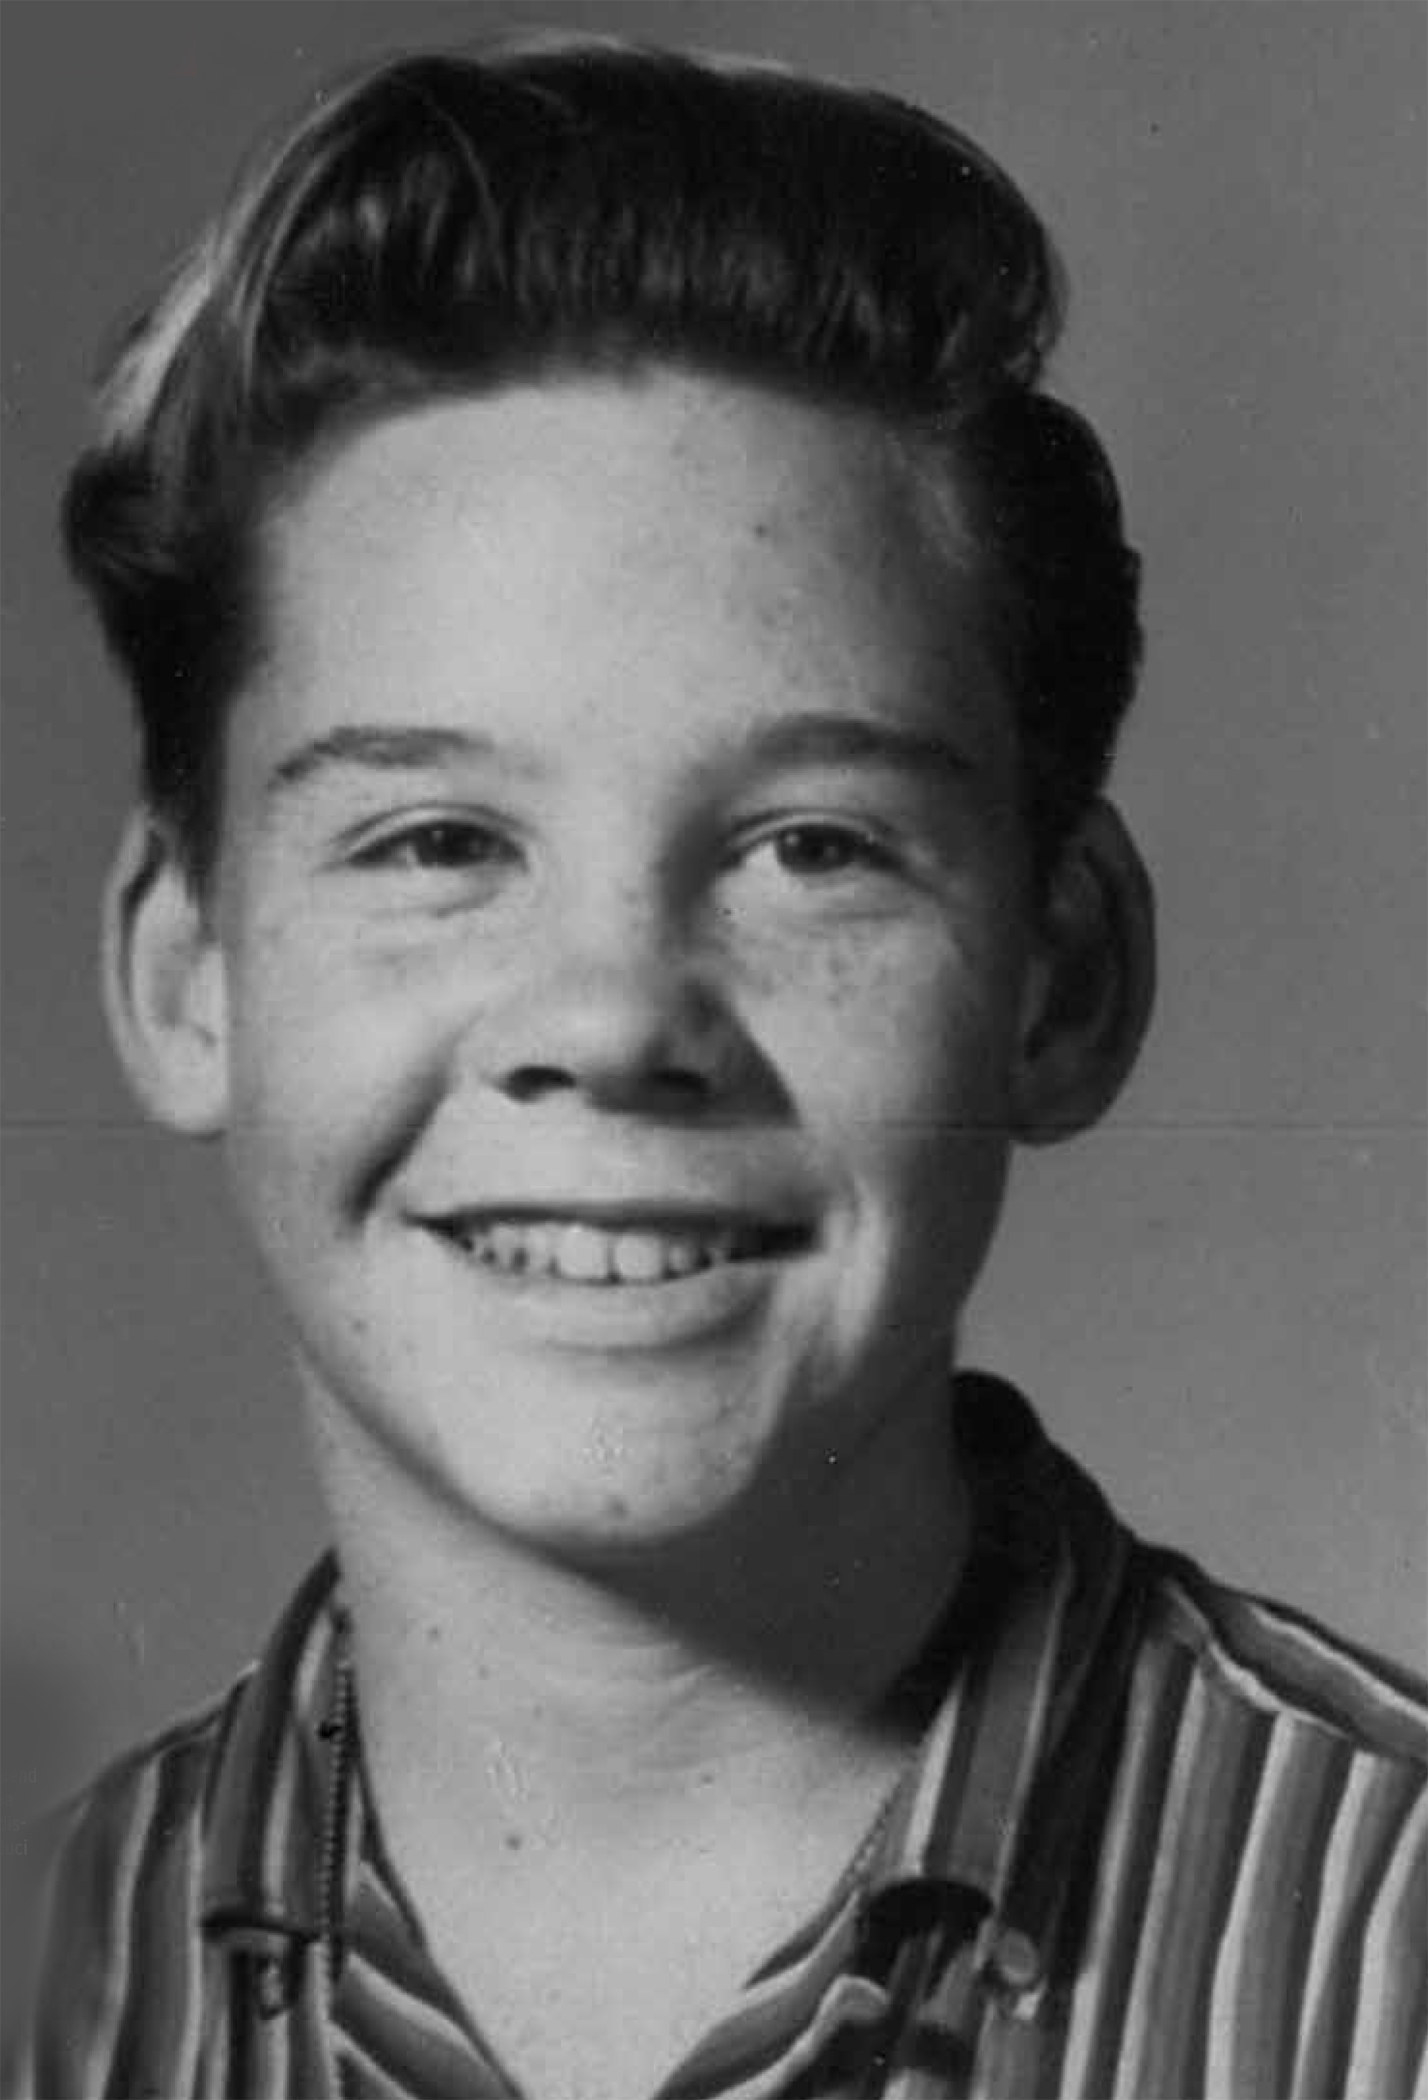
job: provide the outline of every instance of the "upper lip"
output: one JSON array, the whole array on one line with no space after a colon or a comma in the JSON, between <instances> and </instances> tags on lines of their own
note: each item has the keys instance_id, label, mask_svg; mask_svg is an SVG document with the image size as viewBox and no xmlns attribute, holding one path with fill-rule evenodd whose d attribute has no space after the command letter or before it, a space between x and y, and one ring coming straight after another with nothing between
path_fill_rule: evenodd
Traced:
<instances>
[{"instance_id":1,"label":"upper lip","mask_svg":"<svg viewBox=\"0 0 1428 2100\"><path fill-rule=\"evenodd\" d=\"M778 1205L763 1206L671 1198L659 1198L602 1202L584 1198L523 1196L511 1201L489 1200L451 1205L418 1213L420 1222L440 1229L470 1228L490 1223L584 1223L609 1232L649 1230L708 1234L722 1230L758 1230L805 1234L812 1230L808 1214Z\"/></svg>"}]
</instances>

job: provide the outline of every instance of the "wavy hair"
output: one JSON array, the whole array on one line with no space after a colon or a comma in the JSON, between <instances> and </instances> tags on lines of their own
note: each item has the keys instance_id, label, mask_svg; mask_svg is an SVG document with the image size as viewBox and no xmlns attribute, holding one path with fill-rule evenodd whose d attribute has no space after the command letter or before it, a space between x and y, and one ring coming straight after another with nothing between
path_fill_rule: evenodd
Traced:
<instances>
[{"instance_id":1,"label":"wavy hair","mask_svg":"<svg viewBox=\"0 0 1428 2100\"><path fill-rule=\"evenodd\" d=\"M1017 711L1027 815L1037 863L1045 869L1104 778L1139 666L1138 575L1111 469L1089 425L1039 386L1062 316L1060 269L1044 228L1007 176L957 130L900 101L751 62L568 37L400 58L333 89L252 164L215 221L121 343L97 395L97 430L70 477L63 510L67 551L137 702L145 793L200 885L210 872L219 813L225 712L262 646L254 543L264 503L284 474L346 416L564 370L675 360L874 410L904 437L923 470L946 476L971 523L996 643Z\"/></svg>"}]
</instances>

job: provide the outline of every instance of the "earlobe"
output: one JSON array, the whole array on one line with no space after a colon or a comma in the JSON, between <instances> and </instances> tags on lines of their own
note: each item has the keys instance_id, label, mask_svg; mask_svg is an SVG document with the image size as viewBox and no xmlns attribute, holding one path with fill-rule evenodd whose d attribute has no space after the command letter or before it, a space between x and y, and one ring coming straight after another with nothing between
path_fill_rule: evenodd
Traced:
<instances>
[{"instance_id":1,"label":"earlobe","mask_svg":"<svg viewBox=\"0 0 1428 2100\"><path fill-rule=\"evenodd\" d=\"M104 895L103 964L105 1006L113 1039L130 1084L149 1114L174 1129L191 1135L214 1136L225 1126L228 1103L227 991L222 951L172 843L149 813L140 810L127 823Z\"/></svg>"},{"instance_id":2,"label":"earlobe","mask_svg":"<svg viewBox=\"0 0 1428 2100\"><path fill-rule=\"evenodd\" d=\"M1090 1126L1106 1112L1128 1077L1143 1041L1153 1004L1155 973L1154 900L1147 872L1118 814L1109 803L1098 801L1069 841L1049 886L1036 953L1029 970L1012 1091L1012 1130L1026 1144L1049 1144Z\"/></svg>"}]
</instances>

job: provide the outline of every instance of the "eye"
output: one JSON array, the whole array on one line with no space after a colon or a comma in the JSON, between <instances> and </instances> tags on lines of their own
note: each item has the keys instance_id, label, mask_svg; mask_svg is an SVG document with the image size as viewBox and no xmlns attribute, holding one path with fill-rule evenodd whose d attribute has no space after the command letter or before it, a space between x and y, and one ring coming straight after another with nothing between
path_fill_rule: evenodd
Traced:
<instances>
[{"instance_id":1,"label":"eye","mask_svg":"<svg viewBox=\"0 0 1428 2100\"><path fill-rule=\"evenodd\" d=\"M776 864L784 873L807 880L836 877L857 869L886 868L892 865L892 856L876 837L851 825L827 821L808 821L785 825L758 844L771 850Z\"/></svg>"},{"instance_id":2,"label":"eye","mask_svg":"<svg viewBox=\"0 0 1428 2100\"><path fill-rule=\"evenodd\" d=\"M435 817L405 825L362 843L351 856L353 864L361 868L417 872L445 872L488 869L511 859L513 850L508 841L487 826L463 818Z\"/></svg>"}]
</instances>

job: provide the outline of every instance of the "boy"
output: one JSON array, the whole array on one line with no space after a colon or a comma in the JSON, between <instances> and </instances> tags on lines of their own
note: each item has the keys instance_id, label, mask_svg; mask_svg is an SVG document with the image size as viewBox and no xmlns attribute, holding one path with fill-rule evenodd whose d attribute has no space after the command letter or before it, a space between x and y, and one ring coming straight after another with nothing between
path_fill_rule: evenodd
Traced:
<instances>
[{"instance_id":1,"label":"boy","mask_svg":"<svg viewBox=\"0 0 1428 2100\"><path fill-rule=\"evenodd\" d=\"M16 2091L61 2094L1017 2095L1390 2094L1411 2089L1422 2047L1423 1708L1392 1673L1130 1538L1008 1387L950 1371L959 1317L994 1229L1010 1145L1067 1137L1103 1112L1131 1067L1149 1012L1153 932L1145 873L1101 790L1138 661L1137 570L1097 440L1037 385L1057 325L1054 260L1029 207L973 146L903 106L760 69L582 43L405 61L333 95L258 169L120 356L68 501L69 544L139 701L147 785L107 899L108 1007L135 1088L169 1126L225 1141L240 1205L288 1312L335 1544L222 1706L119 1765L68 1817L49 1886L37 2013L17 2055Z\"/></svg>"}]
</instances>

